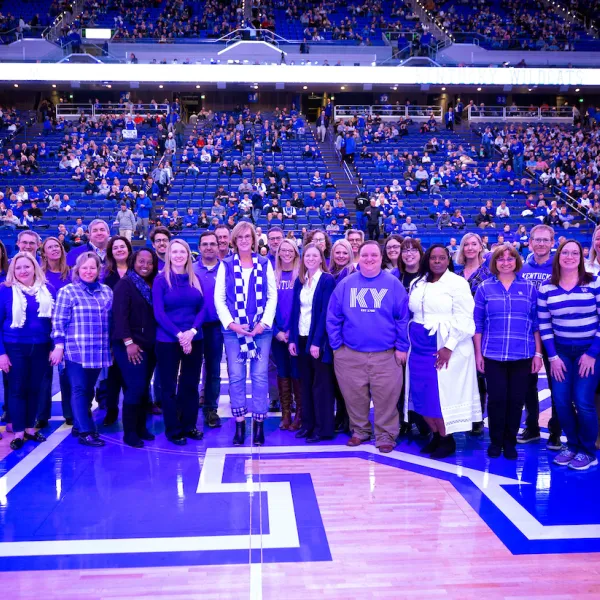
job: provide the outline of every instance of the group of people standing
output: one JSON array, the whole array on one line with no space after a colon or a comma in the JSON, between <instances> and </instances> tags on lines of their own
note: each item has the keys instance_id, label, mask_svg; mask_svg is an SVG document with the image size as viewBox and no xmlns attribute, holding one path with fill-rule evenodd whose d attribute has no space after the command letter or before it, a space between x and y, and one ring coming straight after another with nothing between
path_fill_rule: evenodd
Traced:
<instances>
[{"instance_id":1,"label":"group of people standing","mask_svg":"<svg viewBox=\"0 0 600 600\"><path fill-rule=\"evenodd\" d=\"M537 375L545 361L553 399L553 422L548 447L559 451L553 462L583 471L597 463L595 449L598 427L594 396L600 374L594 363L600 349L600 290L594 273L600 246L586 269L581 244L568 239L551 256L555 232L544 224L531 229L531 254L525 263L512 245L500 246L487 255L478 234L465 234L455 260L463 269L457 275L448 249L436 243L424 251L418 240L391 235L382 247L354 229L332 245L327 233L312 229L303 241L302 250L276 226L264 238L247 222L202 233L196 263L187 243L159 227L151 235L153 246L133 250L127 237L109 237L108 225L99 219L90 224L90 242L67 255L54 237L44 241L38 265L37 247L22 247L7 267L6 282L0 289L0 368L6 374L9 412L15 437L10 445L17 450L26 441L42 442L46 438L33 426L49 394L53 366L59 365L64 414L83 445L102 446L90 409L98 379L105 379L108 391L106 425L117 421L120 390L124 395L122 417L125 443L138 448L155 437L146 426L152 380L169 442L179 445L204 438L198 426L199 388L204 364L204 421L210 427L219 427L220 362L224 351L228 367L231 408L235 423L234 446L246 443L246 414L252 417L251 443L265 444L264 421L268 413L269 361L274 359L282 413L280 428L316 444L346 430L349 446L359 446L374 437L379 452L391 453L399 435L410 433L413 424L429 437L421 452L442 459L456 452L454 432L482 433L486 396L490 436L489 457L517 458L516 445L540 439ZM527 428L519 435L523 406L528 410ZM567 447L560 444L561 425L567 437ZM265 256L257 251L266 240L269 251ZM370 404L374 405L374 421L370 422ZM247 395L247 371L252 386ZM40 373L47 383L39 387Z\"/></svg>"}]
</instances>

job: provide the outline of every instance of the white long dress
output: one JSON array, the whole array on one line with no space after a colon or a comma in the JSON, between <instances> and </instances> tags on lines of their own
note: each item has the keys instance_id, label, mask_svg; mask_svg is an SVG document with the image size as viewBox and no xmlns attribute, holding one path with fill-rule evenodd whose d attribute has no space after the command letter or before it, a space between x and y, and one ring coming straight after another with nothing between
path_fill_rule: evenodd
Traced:
<instances>
[{"instance_id":1,"label":"white long dress","mask_svg":"<svg viewBox=\"0 0 600 600\"><path fill-rule=\"evenodd\" d=\"M411 320L422 325L432 335L437 335L437 350L445 347L453 351L447 368L437 371L437 377L441 411L448 434L471 430L472 423L482 421L480 398L477 383L475 358L472 339L475 332L475 325L473 317L474 303L467 280L453 273L448 271L435 283L429 283L423 280L417 280L410 289L409 308L413 316ZM411 373L407 366L406 385L405 419L408 420L408 410L413 410L410 392Z\"/></svg>"}]
</instances>

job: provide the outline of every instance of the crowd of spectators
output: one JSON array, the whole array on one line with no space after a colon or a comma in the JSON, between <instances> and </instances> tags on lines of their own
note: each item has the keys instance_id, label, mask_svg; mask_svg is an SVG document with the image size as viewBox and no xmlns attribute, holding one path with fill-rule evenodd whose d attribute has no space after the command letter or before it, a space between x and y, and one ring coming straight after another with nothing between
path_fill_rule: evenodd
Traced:
<instances>
[{"instance_id":1,"label":"crowd of spectators","mask_svg":"<svg viewBox=\"0 0 600 600\"><path fill-rule=\"evenodd\" d=\"M332 199L327 193L337 188L329 172L323 170L320 152L312 137L306 135L306 122L293 105L292 108L275 109L272 114L263 116L260 111L254 114L246 107L240 108L232 114L202 111L198 114L194 131L185 139L176 132L175 143L177 156L175 174L181 174L186 180L205 179L209 173L218 176L219 184L210 199L212 206L201 209L188 208L183 215L176 209L170 211L165 208L156 220L174 232L184 229L207 228L211 230L222 224L231 228L242 219L257 223L264 217L267 222L295 222L300 215L317 218L332 232L350 228L349 214L344 201L337 192ZM304 192L288 171L282 155L282 145L292 141L302 148L300 159L310 173L310 191Z\"/></svg>"},{"instance_id":2,"label":"crowd of spectators","mask_svg":"<svg viewBox=\"0 0 600 600\"><path fill-rule=\"evenodd\" d=\"M586 35L581 24L564 19L546 3L541 0L478 0L474 3L464 0L452 0L433 9L433 13L442 26L453 33L474 33L488 39L490 49L512 49L552 51L559 50L569 51L574 49L574 43Z\"/></svg>"},{"instance_id":3,"label":"crowd of spectators","mask_svg":"<svg viewBox=\"0 0 600 600\"><path fill-rule=\"evenodd\" d=\"M421 150L402 150L397 143L406 135L418 135L408 119L393 123L376 117L359 116L336 123L340 149L351 138L356 149L357 173L361 178L367 172L371 174L370 185L355 200L358 228L371 230L374 240L381 234L418 234L422 206L428 206L428 215L439 229L450 228L461 230L471 227L502 229L511 239L521 227L514 219L521 219L527 223L540 222L561 228L579 227L581 219L591 210L590 216L600 215L600 183L597 160L598 150L596 143L598 131L595 125L573 128L563 125L512 125L498 128L485 127L479 144L469 144L437 135L443 124L432 115L422 123L420 130L423 135ZM447 196L463 190L467 201L471 190L480 193L488 188L491 198L472 216L466 214L466 206ZM567 194L556 199L551 194L540 192L537 180L541 174L540 183L549 188L555 186ZM373 172L378 184L373 186Z\"/></svg>"},{"instance_id":4,"label":"crowd of spectators","mask_svg":"<svg viewBox=\"0 0 600 600\"><path fill-rule=\"evenodd\" d=\"M3 148L0 154L0 181L23 181L19 186L4 185L0 197L0 220L4 226L15 228L28 228L45 223L49 216L69 218L83 199L87 199L86 206L90 204L106 209L134 211L137 216L133 230L137 230L142 238L147 235L152 204L166 195L173 176L171 162L174 151L168 144L173 138L173 116L179 105L175 102L169 105L167 113L155 112L144 115L117 112L98 116L94 119L83 115L75 121L45 116L42 139L30 144L24 142ZM63 224L59 224L58 234L65 245L86 243L85 229L77 219L70 230ZM62 174L55 189L35 185L37 174L47 175L57 172ZM64 181L65 174L81 188L77 193L68 194L60 189L60 181ZM141 136L131 142L123 138L123 131L137 127ZM59 143L45 141L56 138L56 133L63 136ZM158 108L158 103L152 99L152 104Z\"/></svg>"},{"instance_id":5,"label":"crowd of spectators","mask_svg":"<svg viewBox=\"0 0 600 600\"><path fill-rule=\"evenodd\" d=\"M597 122L595 109L588 109L582 120L575 126L546 124L514 125L504 128L486 128L484 135L492 139L495 146L504 157L516 152L525 169L538 178L544 185L560 191L570 208L567 213L573 210L581 214L587 214L597 223L600 216L600 161L598 157L600 150L600 129ZM544 216L546 222L552 225L564 224L565 218L560 207L541 205L528 199L527 206L538 218Z\"/></svg>"}]
</instances>

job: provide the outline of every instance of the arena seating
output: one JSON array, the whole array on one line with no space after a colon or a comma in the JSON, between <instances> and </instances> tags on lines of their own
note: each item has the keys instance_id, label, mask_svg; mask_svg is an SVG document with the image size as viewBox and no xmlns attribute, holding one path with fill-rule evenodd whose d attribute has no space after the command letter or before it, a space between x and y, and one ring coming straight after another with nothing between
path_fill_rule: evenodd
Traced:
<instances>
[{"instance_id":1,"label":"arena seating","mask_svg":"<svg viewBox=\"0 0 600 600\"><path fill-rule=\"evenodd\" d=\"M534 50L565 50L596 51L600 50L600 42L587 33L582 24L576 21L568 21L563 18L561 13L540 0L517 1L513 0L487 0L475 4L454 0L450 0L441 4L435 13L441 24L456 35L458 41L466 41L475 37L480 45L490 50L511 49Z\"/></svg>"}]
</instances>

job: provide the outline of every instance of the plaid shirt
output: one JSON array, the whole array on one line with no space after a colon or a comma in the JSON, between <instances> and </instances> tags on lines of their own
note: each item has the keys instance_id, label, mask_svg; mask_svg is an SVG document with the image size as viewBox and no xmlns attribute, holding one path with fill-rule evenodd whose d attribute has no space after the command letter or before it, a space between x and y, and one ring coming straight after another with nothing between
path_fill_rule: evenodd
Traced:
<instances>
[{"instance_id":1,"label":"plaid shirt","mask_svg":"<svg viewBox=\"0 0 600 600\"><path fill-rule=\"evenodd\" d=\"M477 333L482 334L481 349L484 357L498 361L511 361L527 359L535 355L535 344L534 333L539 330L537 312L537 290L532 283L518 275L507 291L495 275L480 283L475 296L474 319Z\"/></svg>"},{"instance_id":2,"label":"plaid shirt","mask_svg":"<svg viewBox=\"0 0 600 600\"><path fill-rule=\"evenodd\" d=\"M492 276L492 274L488 268L484 263L478 269L471 274L467 281L469 285L470 289L472 295L475 296L477 289L481 283ZM457 274L461 276L466 279L464 270Z\"/></svg>"},{"instance_id":3,"label":"plaid shirt","mask_svg":"<svg viewBox=\"0 0 600 600\"><path fill-rule=\"evenodd\" d=\"M59 291L55 305L52 336L56 343L63 343L65 347L65 359L80 364L85 368L98 368L107 367L112 364L109 339L110 327L110 316L113 300L112 290L106 285L100 284L99 288L92 292L82 282L75 282L64 287Z\"/></svg>"}]
</instances>

